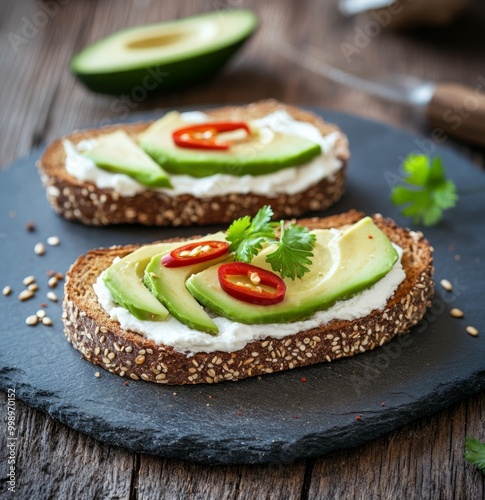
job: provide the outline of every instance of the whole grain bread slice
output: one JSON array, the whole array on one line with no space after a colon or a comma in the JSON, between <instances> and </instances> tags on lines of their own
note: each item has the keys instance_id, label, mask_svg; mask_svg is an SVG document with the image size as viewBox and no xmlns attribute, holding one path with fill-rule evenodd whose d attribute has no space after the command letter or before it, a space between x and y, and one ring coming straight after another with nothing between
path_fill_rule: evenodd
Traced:
<instances>
[{"instance_id":1,"label":"whole grain bread slice","mask_svg":"<svg viewBox=\"0 0 485 500\"><path fill-rule=\"evenodd\" d=\"M153 122L114 125L97 129L81 130L56 140L47 147L37 165L50 204L57 213L70 220L97 226L126 223L137 223L153 226L201 225L227 223L244 215L254 215L264 204L270 204L277 217L296 217L308 211L326 209L340 199L344 191L347 165L349 154L347 138L337 126L329 124L313 113L272 100L267 100L244 106L232 106L203 111L215 119L245 121L260 118L282 108L296 119L314 124L324 136L336 131L341 132L335 148L337 157L343 165L334 175L326 177L303 191L294 194L272 193L261 195L252 193L242 194L233 193L208 197L197 197L187 194L172 196L166 193L150 189L129 197L123 197L112 189L100 189L94 183L81 181L69 174L65 167L66 156L62 142L66 139L76 144L83 140L92 139L121 128L132 136L137 136Z\"/></svg>"},{"instance_id":2,"label":"whole grain bread slice","mask_svg":"<svg viewBox=\"0 0 485 500\"><path fill-rule=\"evenodd\" d=\"M123 257L139 247L135 245L93 250L79 257L67 273L63 305L64 332L70 342L87 360L121 376L165 384L180 384L214 383L226 380L234 380L280 371L355 355L382 345L397 335L406 332L423 317L434 293L432 248L423 235L398 226L391 220L376 214L372 219L390 239L404 250L402 261L406 276L383 310L375 310L365 317L351 321L335 320L325 325L279 339L270 337L250 343L237 352L183 353L168 345L157 344L134 332L123 330L117 322L110 319L98 303L93 286L102 271L109 267L116 256ZM344 214L322 218L303 219L298 223L312 229L339 227L354 223L364 217L362 212L350 211Z\"/></svg>"}]
</instances>

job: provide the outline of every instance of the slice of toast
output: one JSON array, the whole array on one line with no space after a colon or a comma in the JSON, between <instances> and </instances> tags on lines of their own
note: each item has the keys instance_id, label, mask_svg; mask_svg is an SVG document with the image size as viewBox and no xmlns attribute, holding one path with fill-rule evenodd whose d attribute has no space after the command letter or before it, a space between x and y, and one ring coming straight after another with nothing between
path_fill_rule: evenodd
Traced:
<instances>
[{"instance_id":1,"label":"slice of toast","mask_svg":"<svg viewBox=\"0 0 485 500\"><path fill-rule=\"evenodd\" d=\"M120 129L135 137L147 128L152 122L129 124L120 124L101 128L78 131L57 140L47 147L38 163L38 168L49 202L55 211L66 218L86 224L99 226L112 224L137 223L154 226L202 225L228 223L244 215L253 215L265 204L271 205L276 217L296 217L308 211L326 209L340 199L344 191L347 165L349 154L347 139L336 126L327 123L313 113L282 104L274 100L267 100L240 107L226 107L203 111L216 120L246 121L258 119L280 109L286 110L294 119L314 124L324 136L336 131L340 132L335 148L336 156L343 165L335 174L323 178L303 191L292 194L283 193L247 194L233 193L207 197L197 197L188 194L172 195L149 188L133 196L121 196L112 189L100 189L93 183L79 180L68 173L65 167L66 156L63 145L65 139L75 144Z\"/></svg>"},{"instance_id":2,"label":"slice of toast","mask_svg":"<svg viewBox=\"0 0 485 500\"><path fill-rule=\"evenodd\" d=\"M325 325L282 338L267 338L249 343L242 349L235 352L183 353L168 345L157 344L136 333L123 330L117 322L110 319L98 302L93 286L100 274L111 265L114 258L124 256L139 248L134 245L93 250L79 257L67 273L63 306L64 331L69 341L87 360L121 376L166 384L214 383L271 373L349 356L381 346L397 335L406 332L423 317L434 293L432 248L423 235L398 226L391 220L377 215L372 217L376 224L392 241L403 249L402 264L407 276L382 310L375 310L365 317L350 321L335 320ZM298 223L311 229L339 227L354 223L364 217L362 212L351 211L344 214L322 218L303 219Z\"/></svg>"}]
</instances>

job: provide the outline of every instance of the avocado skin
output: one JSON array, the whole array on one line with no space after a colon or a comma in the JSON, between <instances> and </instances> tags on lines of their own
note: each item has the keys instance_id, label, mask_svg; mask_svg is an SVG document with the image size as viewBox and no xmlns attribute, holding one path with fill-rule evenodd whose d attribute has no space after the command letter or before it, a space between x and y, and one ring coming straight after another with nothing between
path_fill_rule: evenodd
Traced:
<instances>
[{"instance_id":1,"label":"avocado skin","mask_svg":"<svg viewBox=\"0 0 485 500\"><path fill-rule=\"evenodd\" d=\"M214 76L225 65L232 55L242 47L246 39L227 47L196 57L189 57L180 61L148 67L108 73L88 73L77 72L75 68L75 59L71 60L70 69L72 74L86 87L93 92L111 95L119 95L126 94L130 97L138 99L150 95L155 95L167 90L195 84ZM118 105L123 106L123 102ZM121 109L125 109L126 105Z\"/></svg>"},{"instance_id":2,"label":"avocado skin","mask_svg":"<svg viewBox=\"0 0 485 500\"><path fill-rule=\"evenodd\" d=\"M366 217L353 226L350 230L340 236L338 243L342 257L349 256L350 267L343 271L342 265L325 284L323 279L319 289L318 278L315 273L321 272L325 275L330 264L327 260L331 254L323 254L319 261L314 260L310 273L306 274L302 280L293 281L286 279L287 289L287 296L281 304L267 306L259 306L244 303L226 294L219 286L217 275L217 265L187 279L186 286L193 296L210 310L215 313L241 323L256 324L292 322L308 319L316 312L330 308L338 301L347 299L377 282L391 270L398 258L398 254L385 234L377 228L370 218ZM372 255L366 262L366 266L360 265L358 260L352 258L352 253L363 256ZM257 265L271 270L270 266L264 261L264 257L260 253ZM312 285L311 279L317 280L315 286ZM325 252L325 247L321 246L321 251Z\"/></svg>"}]
</instances>

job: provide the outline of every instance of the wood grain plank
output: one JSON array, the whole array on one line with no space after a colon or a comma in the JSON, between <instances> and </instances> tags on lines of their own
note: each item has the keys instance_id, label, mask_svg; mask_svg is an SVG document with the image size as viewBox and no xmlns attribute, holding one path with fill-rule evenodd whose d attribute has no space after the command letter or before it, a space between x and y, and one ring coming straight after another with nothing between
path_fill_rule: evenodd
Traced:
<instances>
[{"instance_id":1,"label":"wood grain plank","mask_svg":"<svg viewBox=\"0 0 485 500\"><path fill-rule=\"evenodd\" d=\"M135 455L115 447L102 444L91 438L68 428L17 400L16 407L18 444L16 462L16 498L33 499L56 498L54 499L91 498L130 499L131 472ZM5 469L6 463L4 459L6 447L4 427L0 432L1 473L0 494L7 489ZM0 420L3 424L6 420L6 394L0 391Z\"/></svg>"},{"instance_id":2,"label":"wood grain plank","mask_svg":"<svg viewBox=\"0 0 485 500\"><path fill-rule=\"evenodd\" d=\"M429 417L408 425L401 429L361 447L334 453L317 460L313 468L312 479L308 499L331 498L418 498L422 499L445 498L483 498L485 479L481 473L463 459L465 434L485 439L484 421L485 417L483 406L485 402L485 393L460 403ZM465 420L472 429L464 429Z\"/></svg>"},{"instance_id":3,"label":"wood grain plank","mask_svg":"<svg viewBox=\"0 0 485 500\"><path fill-rule=\"evenodd\" d=\"M162 460L142 454L141 465L138 477L138 496L140 500L156 498L171 500L175 499L192 498L217 499L228 498L242 500L264 499L275 500L290 498L299 498L303 485L305 465L303 461L288 465L230 466L207 466L176 460Z\"/></svg>"}]
</instances>

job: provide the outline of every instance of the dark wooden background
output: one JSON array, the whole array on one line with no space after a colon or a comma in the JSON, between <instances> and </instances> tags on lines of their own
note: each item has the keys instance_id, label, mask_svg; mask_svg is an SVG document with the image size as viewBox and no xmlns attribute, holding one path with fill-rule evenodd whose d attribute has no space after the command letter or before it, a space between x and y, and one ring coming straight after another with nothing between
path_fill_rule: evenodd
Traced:
<instances>
[{"instance_id":1,"label":"dark wooden background","mask_svg":"<svg viewBox=\"0 0 485 500\"><path fill-rule=\"evenodd\" d=\"M1 0L0 11L0 166L4 166L36 147L74 129L157 107L242 102L272 97L291 103L315 105L360 114L419 132L429 133L405 107L381 101L359 91L341 88L316 76L278 56L278 48L285 41L299 48L308 43L319 48L327 56L342 57L341 42L353 44L358 28L365 29L366 19L342 19L336 7L336 0L320 1L195 0L173 1L139 0L70 0L42 2L55 11L43 26L34 26L15 50L12 34L21 35L29 21L42 25L41 3L33 0ZM287 465L211 467L175 460L164 460L104 445L64 426L17 401L17 421L19 440L17 463L17 497L28 499L59 498L151 499L156 498L272 498L360 498L485 498L485 477L463 460L465 435L485 439L485 397L482 393L361 447ZM153 99L123 105L114 98L95 95L82 88L68 72L67 63L74 53L104 35L128 26L180 17L214 9L248 6L260 14L261 28L235 60L218 77L205 84L165 94ZM476 88L485 76L485 10L481 0L450 27L443 29L425 29L404 33L381 32L371 38L354 58L371 68L382 67L430 79L465 83ZM0 391L0 497L6 492L6 395ZM485 151L449 141L450 145L471 158L479 168L484 166Z\"/></svg>"}]
</instances>

